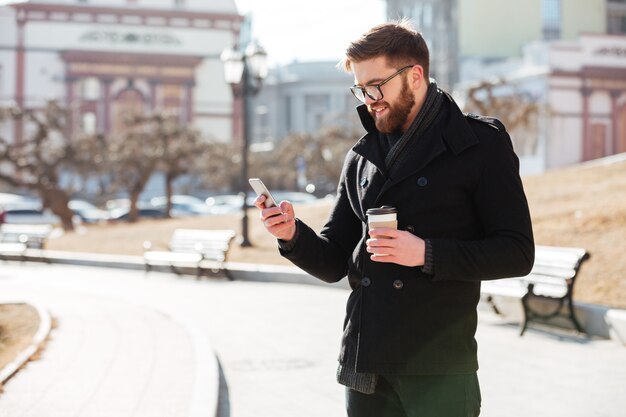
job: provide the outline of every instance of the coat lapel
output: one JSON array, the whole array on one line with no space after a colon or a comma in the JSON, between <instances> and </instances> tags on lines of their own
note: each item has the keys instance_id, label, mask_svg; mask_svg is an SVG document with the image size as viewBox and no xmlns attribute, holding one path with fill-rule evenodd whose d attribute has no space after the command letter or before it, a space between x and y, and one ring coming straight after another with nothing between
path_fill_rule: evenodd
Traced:
<instances>
[{"instance_id":1,"label":"coat lapel","mask_svg":"<svg viewBox=\"0 0 626 417\"><path fill-rule=\"evenodd\" d=\"M376 205L386 191L409 176L413 175L426 167L437 157L448 150L455 155L478 143L478 139L469 125L464 116L452 98L445 92L446 97L440 116L421 138L414 138L413 142L408 145L406 153L398 163L394 165L392 171L385 175L386 169L380 146L376 141L380 140L380 135L376 129L374 120L369 114L365 105L358 106L357 110L362 123L368 133L354 146L353 150L378 168L378 172L386 178L373 206Z\"/></svg>"}]
</instances>

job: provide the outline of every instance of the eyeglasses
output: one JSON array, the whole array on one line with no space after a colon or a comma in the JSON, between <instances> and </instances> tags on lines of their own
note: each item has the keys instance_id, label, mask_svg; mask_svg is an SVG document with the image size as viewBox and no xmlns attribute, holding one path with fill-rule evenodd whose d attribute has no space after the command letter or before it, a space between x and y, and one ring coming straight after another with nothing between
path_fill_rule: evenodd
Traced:
<instances>
[{"instance_id":1,"label":"eyeglasses","mask_svg":"<svg viewBox=\"0 0 626 417\"><path fill-rule=\"evenodd\" d=\"M380 87L404 71L408 69L413 67L415 65L407 65L396 72L384 80L377 84L371 85L367 85L362 87L358 86L354 86L350 87L350 90L356 99L362 102L366 102L366 96L374 101L378 101L382 99L383 95L382 91Z\"/></svg>"}]
</instances>

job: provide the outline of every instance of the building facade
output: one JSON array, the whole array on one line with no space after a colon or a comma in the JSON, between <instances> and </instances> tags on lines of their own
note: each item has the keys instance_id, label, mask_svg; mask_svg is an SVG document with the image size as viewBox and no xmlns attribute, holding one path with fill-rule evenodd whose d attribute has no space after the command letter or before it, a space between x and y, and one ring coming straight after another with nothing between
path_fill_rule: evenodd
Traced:
<instances>
[{"instance_id":1,"label":"building facade","mask_svg":"<svg viewBox=\"0 0 626 417\"><path fill-rule=\"evenodd\" d=\"M238 13L233 0L111 0L104 1L74 0L39 0L12 3L0 8L0 106L16 105L22 108L40 108L48 100L55 99L66 105L70 114L69 134L77 132L113 134L120 130L125 115L131 112L148 113L163 110L177 113L182 122L195 126L207 136L224 141L231 140L241 120L241 105L233 100L230 88L224 81L222 64L219 57L223 49L237 43L243 18ZM24 127L16 122L12 134L18 141L24 134Z\"/></svg>"},{"instance_id":2,"label":"building facade","mask_svg":"<svg viewBox=\"0 0 626 417\"><path fill-rule=\"evenodd\" d=\"M295 62L271 69L259 95L254 99L252 129L252 142L273 142L281 140L291 134L315 133L324 127L336 127L356 132L359 127L355 107L359 104L349 91L349 87L354 84L353 76L338 69L333 61L319 61L317 62Z\"/></svg>"},{"instance_id":3,"label":"building facade","mask_svg":"<svg viewBox=\"0 0 626 417\"><path fill-rule=\"evenodd\" d=\"M547 168L594 159L619 153L626 152L626 36L596 35L582 35L579 40L572 42L563 42L552 45L549 60L550 67L548 97L548 105L551 110L549 129L549 136L555 139L550 141L547 147Z\"/></svg>"},{"instance_id":4,"label":"building facade","mask_svg":"<svg viewBox=\"0 0 626 417\"><path fill-rule=\"evenodd\" d=\"M574 41L538 42L527 45L522 57L481 66L481 73L485 79L498 79L503 81L495 91L495 96L504 96L514 93L521 97L528 97L538 104L538 116L526 130L510 132L521 162L521 171L525 174L539 173L547 170L626 152L626 35L584 34ZM460 96L473 85L469 81L456 92Z\"/></svg>"},{"instance_id":5,"label":"building facade","mask_svg":"<svg viewBox=\"0 0 626 417\"><path fill-rule=\"evenodd\" d=\"M540 40L574 40L582 33L607 33L607 22L618 20L608 13L623 7L624 0L528 0L515 2L496 0L387 0L387 18L409 17L423 34L431 50L431 74L443 85L450 88L462 79L472 79L476 76L474 68L485 63L521 56L523 45Z\"/></svg>"},{"instance_id":6,"label":"building facade","mask_svg":"<svg viewBox=\"0 0 626 417\"><path fill-rule=\"evenodd\" d=\"M428 45L430 53L430 77L435 79L443 88L450 89L459 78L459 15L459 3L464 0L387 0L387 18L393 20L400 19L406 17L411 20L424 37Z\"/></svg>"}]
</instances>

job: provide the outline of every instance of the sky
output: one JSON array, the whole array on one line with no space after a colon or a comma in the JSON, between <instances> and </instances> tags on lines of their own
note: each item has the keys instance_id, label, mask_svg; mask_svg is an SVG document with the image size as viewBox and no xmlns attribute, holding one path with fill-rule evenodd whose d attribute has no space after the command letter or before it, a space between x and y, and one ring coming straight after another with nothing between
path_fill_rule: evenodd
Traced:
<instances>
[{"instance_id":1,"label":"sky","mask_svg":"<svg viewBox=\"0 0 626 417\"><path fill-rule=\"evenodd\" d=\"M291 0L235 0L240 14L250 13L252 17L252 36L267 50L269 65L285 64L293 61L340 60L348 44L372 27L385 21L386 4L385 0L317 0L306 2Z\"/></svg>"},{"instance_id":2,"label":"sky","mask_svg":"<svg viewBox=\"0 0 626 417\"><path fill-rule=\"evenodd\" d=\"M252 14L252 36L267 50L269 65L286 64L295 60L302 61L329 60L340 61L348 44L370 28L385 21L386 0L318 0L303 2L292 0L234 0L240 14ZM8 0L0 0L0 5L6 4Z\"/></svg>"}]
</instances>

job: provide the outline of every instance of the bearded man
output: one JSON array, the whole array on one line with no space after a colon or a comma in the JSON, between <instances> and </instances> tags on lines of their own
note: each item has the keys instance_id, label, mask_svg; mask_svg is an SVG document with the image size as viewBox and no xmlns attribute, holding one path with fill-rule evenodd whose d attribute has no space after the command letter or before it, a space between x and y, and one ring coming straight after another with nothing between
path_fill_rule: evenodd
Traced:
<instances>
[{"instance_id":1,"label":"bearded man","mask_svg":"<svg viewBox=\"0 0 626 417\"><path fill-rule=\"evenodd\" d=\"M452 98L429 79L429 52L423 37L403 21L376 26L348 46L342 67L354 74L355 84L349 89L362 104L357 109L366 133L352 148L345 159L336 199L328 220L319 235L295 216L292 204L285 200L277 207L265 208L263 195L255 201L266 229L277 238L281 254L311 275L327 282L336 282L347 276L352 290L348 299L337 378L346 388L347 413L351 417L478 417L481 399L477 375L477 346L475 335L481 281L529 274L534 261L534 243L528 206L519 175L519 162L504 126L497 119L462 113ZM386 205L397 209L397 228L368 228L366 210Z\"/></svg>"}]
</instances>

